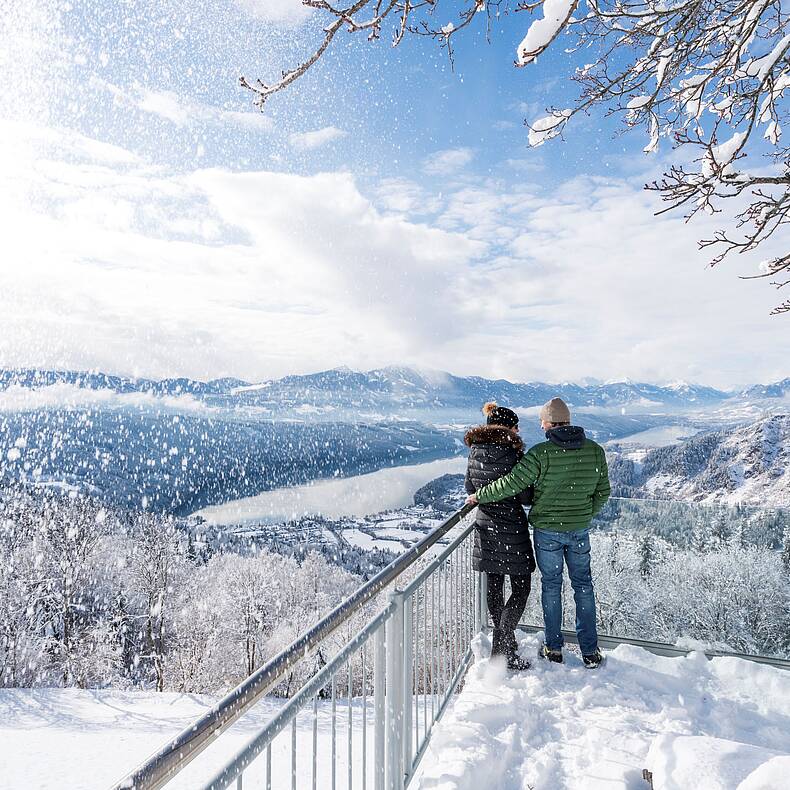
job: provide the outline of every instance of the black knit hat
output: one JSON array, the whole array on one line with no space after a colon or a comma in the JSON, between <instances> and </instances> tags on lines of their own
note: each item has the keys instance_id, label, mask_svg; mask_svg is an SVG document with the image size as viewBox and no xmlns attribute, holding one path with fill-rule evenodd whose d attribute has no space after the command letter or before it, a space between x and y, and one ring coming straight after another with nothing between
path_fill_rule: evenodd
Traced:
<instances>
[{"instance_id":1,"label":"black knit hat","mask_svg":"<svg viewBox=\"0 0 790 790\"><path fill-rule=\"evenodd\" d=\"M484 405L482 410L487 419L487 424L504 426L510 428L516 428L519 423L519 417L514 411L508 408L499 406L494 402L489 402Z\"/></svg>"}]
</instances>

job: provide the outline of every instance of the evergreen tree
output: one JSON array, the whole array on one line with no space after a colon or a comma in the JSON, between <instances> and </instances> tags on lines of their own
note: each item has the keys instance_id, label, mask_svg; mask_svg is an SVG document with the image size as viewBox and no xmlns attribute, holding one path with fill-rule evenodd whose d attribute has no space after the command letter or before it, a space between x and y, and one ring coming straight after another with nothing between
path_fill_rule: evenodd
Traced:
<instances>
[{"instance_id":1,"label":"evergreen tree","mask_svg":"<svg viewBox=\"0 0 790 790\"><path fill-rule=\"evenodd\" d=\"M731 533L725 515L719 512L713 519L711 527L710 540L713 547L717 549L722 547L727 544Z\"/></svg>"},{"instance_id":2,"label":"evergreen tree","mask_svg":"<svg viewBox=\"0 0 790 790\"><path fill-rule=\"evenodd\" d=\"M654 566L656 555L656 551L654 539L650 533L645 533L642 538L639 545L639 572L643 579L648 577L652 572Z\"/></svg>"},{"instance_id":3,"label":"evergreen tree","mask_svg":"<svg viewBox=\"0 0 790 790\"><path fill-rule=\"evenodd\" d=\"M744 518L740 518L736 523L730 534L729 543L732 546L736 548L744 548L749 545L748 528L747 522Z\"/></svg>"},{"instance_id":4,"label":"evergreen tree","mask_svg":"<svg viewBox=\"0 0 790 790\"><path fill-rule=\"evenodd\" d=\"M185 557L188 562L194 565L199 561L199 558L192 533L190 529L187 534L187 544L185 553Z\"/></svg>"},{"instance_id":5,"label":"evergreen tree","mask_svg":"<svg viewBox=\"0 0 790 790\"><path fill-rule=\"evenodd\" d=\"M707 532L701 523L697 523L694 527L691 534L690 543L691 551L697 554L703 554L710 550L710 540Z\"/></svg>"},{"instance_id":6,"label":"evergreen tree","mask_svg":"<svg viewBox=\"0 0 790 790\"><path fill-rule=\"evenodd\" d=\"M115 598L114 607L110 629L111 637L117 646L119 656L121 676L130 677L134 666L135 648L133 619L123 587L120 587Z\"/></svg>"}]
</instances>

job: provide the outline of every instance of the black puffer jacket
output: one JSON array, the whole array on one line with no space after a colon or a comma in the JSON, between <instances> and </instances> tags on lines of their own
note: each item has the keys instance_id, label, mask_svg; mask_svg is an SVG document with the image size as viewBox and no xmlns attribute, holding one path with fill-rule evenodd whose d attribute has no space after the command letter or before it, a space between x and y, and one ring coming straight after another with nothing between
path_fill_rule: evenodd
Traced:
<instances>
[{"instance_id":1,"label":"black puffer jacket","mask_svg":"<svg viewBox=\"0 0 790 790\"><path fill-rule=\"evenodd\" d=\"M478 506L476 513L476 531L474 553L474 566L477 571L514 575L527 575L536 568L526 513L522 505L532 503L532 488L518 496L493 503ZM508 473L523 454L523 444L516 431L502 426L484 425L472 429L465 435L465 442L470 448L466 480L466 489L469 494Z\"/></svg>"}]
</instances>

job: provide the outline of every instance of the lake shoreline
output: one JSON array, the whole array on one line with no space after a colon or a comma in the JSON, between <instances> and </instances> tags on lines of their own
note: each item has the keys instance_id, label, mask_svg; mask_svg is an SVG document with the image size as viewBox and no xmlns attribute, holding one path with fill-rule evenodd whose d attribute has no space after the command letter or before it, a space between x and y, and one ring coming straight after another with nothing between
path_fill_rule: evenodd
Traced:
<instances>
[{"instance_id":1,"label":"lake shoreline","mask_svg":"<svg viewBox=\"0 0 790 790\"><path fill-rule=\"evenodd\" d=\"M252 524L279 523L305 516L320 515L330 518L340 518L344 516L363 516L412 504L415 491L443 474L464 473L467 455L460 453L430 461L384 467L374 471L343 477L317 479L305 484L274 489L255 495L200 509L192 514L216 525L239 526Z\"/></svg>"}]
</instances>

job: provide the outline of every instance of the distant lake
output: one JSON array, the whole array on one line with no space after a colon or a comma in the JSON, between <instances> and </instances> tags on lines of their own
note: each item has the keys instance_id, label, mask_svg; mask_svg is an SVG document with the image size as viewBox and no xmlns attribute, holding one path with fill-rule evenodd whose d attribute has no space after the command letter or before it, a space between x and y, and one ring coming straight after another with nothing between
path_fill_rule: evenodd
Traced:
<instances>
[{"instance_id":1,"label":"distant lake","mask_svg":"<svg viewBox=\"0 0 790 790\"><path fill-rule=\"evenodd\" d=\"M622 445L631 445L649 448L663 447L679 443L698 432L698 429L685 425L667 425L653 428L611 440L611 443Z\"/></svg>"},{"instance_id":2,"label":"distant lake","mask_svg":"<svg viewBox=\"0 0 790 790\"><path fill-rule=\"evenodd\" d=\"M203 509L196 513L211 523L230 524L277 522L306 515L321 514L329 518L366 515L413 504L413 493L422 486L441 475L463 473L466 468L466 455L420 464L387 468L371 473L344 478L317 481L304 485L277 489Z\"/></svg>"}]
</instances>

